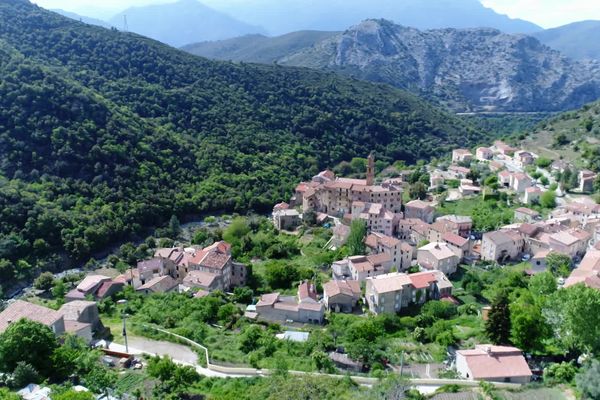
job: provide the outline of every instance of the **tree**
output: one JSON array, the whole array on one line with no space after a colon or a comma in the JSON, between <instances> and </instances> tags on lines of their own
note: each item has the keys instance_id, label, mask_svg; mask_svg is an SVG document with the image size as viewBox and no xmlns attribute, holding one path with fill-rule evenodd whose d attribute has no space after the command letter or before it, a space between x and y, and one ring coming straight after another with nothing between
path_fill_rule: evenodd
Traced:
<instances>
[{"instance_id":1,"label":"tree","mask_svg":"<svg viewBox=\"0 0 600 400\"><path fill-rule=\"evenodd\" d=\"M239 217L232 220L231 224L224 230L223 235L223 239L227 242L233 244L239 243L241 239L251 231L250 227L246 218Z\"/></svg>"},{"instance_id":2,"label":"tree","mask_svg":"<svg viewBox=\"0 0 600 400\"><path fill-rule=\"evenodd\" d=\"M510 311L510 341L521 350L529 352L540 352L544 350L544 341L550 337L551 331L542 314L541 306L535 300L532 294L527 289L521 289L518 294L518 298L511 303L509 307Z\"/></svg>"},{"instance_id":3,"label":"tree","mask_svg":"<svg viewBox=\"0 0 600 400\"><path fill-rule=\"evenodd\" d=\"M548 254L546 260L546 264L549 271L554 275L558 277L568 277L571 272L571 264L572 260L569 256L561 253L552 252Z\"/></svg>"},{"instance_id":4,"label":"tree","mask_svg":"<svg viewBox=\"0 0 600 400\"><path fill-rule=\"evenodd\" d=\"M571 384L577 373L577 369L572 362L563 362L561 363L556 363L552 364L544 369L543 378L544 376L544 382L549 385L567 384Z\"/></svg>"},{"instance_id":5,"label":"tree","mask_svg":"<svg viewBox=\"0 0 600 400\"><path fill-rule=\"evenodd\" d=\"M44 376L49 376L52 371L51 357L58 344L55 336L50 328L37 322L23 319L19 321L11 323L5 331L0 336L0 370L13 372L18 364L22 362L36 367L37 371Z\"/></svg>"},{"instance_id":6,"label":"tree","mask_svg":"<svg viewBox=\"0 0 600 400\"><path fill-rule=\"evenodd\" d=\"M251 325L244 328L239 338L239 342L240 348L244 353L249 353L259 348L259 341L263 335L263 331L261 327L257 325Z\"/></svg>"},{"instance_id":7,"label":"tree","mask_svg":"<svg viewBox=\"0 0 600 400\"><path fill-rule=\"evenodd\" d=\"M169 231L172 238L177 238L181 232L181 229L180 222L176 215L172 215L169 222Z\"/></svg>"},{"instance_id":8,"label":"tree","mask_svg":"<svg viewBox=\"0 0 600 400\"><path fill-rule=\"evenodd\" d=\"M596 360L591 360L576 377L576 381L577 387L582 394L584 400L600 400L600 361Z\"/></svg>"},{"instance_id":9,"label":"tree","mask_svg":"<svg viewBox=\"0 0 600 400\"><path fill-rule=\"evenodd\" d=\"M34 282L34 287L39 290L47 291L47 290L51 289L54 283L54 277L52 273L48 272L44 272L38 276Z\"/></svg>"},{"instance_id":10,"label":"tree","mask_svg":"<svg viewBox=\"0 0 600 400\"><path fill-rule=\"evenodd\" d=\"M556 207L556 192L549 190L545 192L540 196L540 205L544 208L548 209L552 209Z\"/></svg>"},{"instance_id":11,"label":"tree","mask_svg":"<svg viewBox=\"0 0 600 400\"><path fill-rule=\"evenodd\" d=\"M426 199L427 195L427 186L423 183L419 181L419 182L414 183L409 186L409 197L413 200L422 200Z\"/></svg>"},{"instance_id":12,"label":"tree","mask_svg":"<svg viewBox=\"0 0 600 400\"><path fill-rule=\"evenodd\" d=\"M492 343L499 345L510 344L511 318L510 320L509 298L507 290L503 290L499 293L498 293L492 304L491 309L488 315L488 319L485 324L486 333Z\"/></svg>"},{"instance_id":13,"label":"tree","mask_svg":"<svg viewBox=\"0 0 600 400\"><path fill-rule=\"evenodd\" d=\"M25 362L18 362L16 368L14 369L12 377L13 379L12 385L16 388L21 388L28 384L32 383L36 383L36 384L41 382L41 378L38 372L32 365Z\"/></svg>"},{"instance_id":14,"label":"tree","mask_svg":"<svg viewBox=\"0 0 600 400\"><path fill-rule=\"evenodd\" d=\"M265 266L265 277L268 284L272 289L286 289L291 287L293 283L300 279L300 273L297 267L293 264L287 265L286 263L279 261L270 261Z\"/></svg>"},{"instance_id":15,"label":"tree","mask_svg":"<svg viewBox=\"0 0 600 400\"><path fill-rule=\"evenodd\" d=\"M549 296L556 292L557 288L557 284L556 280L554 276L551 272L546 271L546 272L534 275L530 279L528 285L529 290L536 299L541 299L543 303L543 301Z\"/></svg>"},{"instance_id":16,"label":"tree","mask_svg":"<svg viewBox=\"0 0 600 400\"><path fill-rule=\"evenodd\" d=\"M74 390L70 390L60 393L52 393L52 400L94 400L93 394L89 392L78 392Z\"/></svg>"},{"instance_id":17,"label":"tree","mask_svg":"<svg viewBox=\"0 0 600 400\"><path fill-rule=\"evenodd\" d=\"M253 290L247 287L235 287L233 293L233 301L236 303L246 304L250 304L252 301L254 295Z\"/></svg>"},{"instance_id":18,"label":"tree","mask_svg":"<svg viewBox=\"0 0 600 400\"><path fill-rule=\"evenodd\" d=\"M332 361L329 357L328 354L323 351L317 351L312 354L312 359L316 369L321 372L330 373L335 373L335 367Z\"/></svg>"},{"instance_id":19,"label":"tree","mask_svg":"<svg viewBox=\"0 0 600 400\"><path fill-rule=\"evenodd\" d=\"M66 291L66 286L63 280L59 279L55 281L55 282L51 292L52 292L52 296L56 299L61 299L65 297L67 290Z\"/></svg>"},{"instance_id":20,"label":"tree","mask_svg":"<svg viewBox=\"0 0 600 400\"><path fill-rule=\"evenodd\" d=\"M108 398L109 390L113 388L117 380L117 376L116 373L104 367L98 366L93 369L85 376L84 380L86 385L89 389L95 393L100 394L105 394Z\"/></svg>"},{"instance_id":21,"label":"tree","mask_svg":"<svg viewBox=\"0 0 600 400\"><path fill-rule=\"evenodd\" d=\"M359 255L363 255L366 251L366 247L364 241L366 237L367 233L367 227L365 221L361 220L352 221L350 233L346 244L348 249L351 256Z\"/></svg>"},{"instance_id":22,"label":"tree","mask_svg":"<svg viewBox=\"0 0 600 400\"><path fill-rule=\"evenodd\" d=\"M581 353L590 352L597 354L600 350L600 309L600 291L581 284L559 290L549 297L543 310L543 314L549 325L553 327L555 336L566 350L575 350Z\"/></svg>"},{"instance_id":23,"label":"tree","mask_svg":"<svg viewBox=\"0 0 600 400\"><path fill-rule=\"evenodd\" d=\"M0 388L0 399L5 400L20 400L22 399L21 396L20 396L15 393L10 392L8 389L4 388Z\"/></svg>"}]
</instances>

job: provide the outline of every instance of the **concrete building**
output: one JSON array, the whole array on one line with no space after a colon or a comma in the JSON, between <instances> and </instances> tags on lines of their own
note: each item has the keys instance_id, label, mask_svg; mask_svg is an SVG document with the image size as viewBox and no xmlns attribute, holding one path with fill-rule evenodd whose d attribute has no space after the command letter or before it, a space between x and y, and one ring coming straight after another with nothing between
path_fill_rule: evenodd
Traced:
<instances>
[{"instance_id":1,"label":"concrete building","mask_svg":"<svg viewBox=\"0 0 600 400\"><path fill-rule=\"evenodd\" d=\"M511 347L488 345L478 345L472 350L460 350L456 352L456 366L458 374L464 379L497 382L501 382L525 384L530 382L533 375L521 351L517 348Z\"/></svg>"}]
</instances>

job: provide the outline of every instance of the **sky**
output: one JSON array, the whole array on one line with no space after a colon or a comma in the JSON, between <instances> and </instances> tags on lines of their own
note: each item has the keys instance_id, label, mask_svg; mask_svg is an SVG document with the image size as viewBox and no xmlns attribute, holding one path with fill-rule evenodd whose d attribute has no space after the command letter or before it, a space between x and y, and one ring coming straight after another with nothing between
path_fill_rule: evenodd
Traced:
<instances>
[{"instance_id":1,"label":"sky","mask_svg":"<svg viewBox=\"0 0 600 400\"><path fill-rule=\"evenodd\" d=\"M593 19L600 20L600 2L596 0L480 0L484 5L500 13L508 15L513 18L521 18L535 23L545 28L550 28L582 20ZM59 8L92 17L103 18L108 18L128 7L171 2L175 0L32 0L44 8ZM205 4L218 9L218 5L231 1L241 1L239 0L200 0Z\"/></svg>"}]
</instances>

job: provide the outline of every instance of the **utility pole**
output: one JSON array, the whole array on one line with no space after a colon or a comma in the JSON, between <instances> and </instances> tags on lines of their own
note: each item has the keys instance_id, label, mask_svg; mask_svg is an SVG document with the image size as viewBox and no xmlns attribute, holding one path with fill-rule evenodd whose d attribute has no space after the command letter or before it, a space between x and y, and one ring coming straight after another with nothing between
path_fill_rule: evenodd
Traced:
<instances>
[{"instance_id":1,"label":"utility pole","mask_svg":"<svg viewBox=\"0 0 600 400\"><path fill-rule=\"evenodd\" d=\"M123 31L127 33L128 32L129 32L128 24L127 20L127 16L125 15L123 16L124 20Z\"/></svg>"},{"instance_id":2,"label":"utility pole","mask_svg":"<svg viewBox=\"0 0 600 400\"><path fill-rule=\"evenodd\" d=\"M127 315L126 313L122 313L123 327L122 335L123 335L125 341L126 353L130 354L129 353L128 342L126 327L126 321Z\"/></svg>"}]
</instances>

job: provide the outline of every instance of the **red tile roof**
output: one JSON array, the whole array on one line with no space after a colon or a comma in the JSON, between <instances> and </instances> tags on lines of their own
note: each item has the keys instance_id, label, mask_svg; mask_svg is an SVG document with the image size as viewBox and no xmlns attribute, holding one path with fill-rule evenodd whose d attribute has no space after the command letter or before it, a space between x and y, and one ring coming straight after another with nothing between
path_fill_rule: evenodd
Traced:
<instances>
[{"instance_id":1,"label":"red tile roof","mask_svg":"<svg viewBox=\"0 0 600 400\"><path fill-rule=\"evenodd\" d=\"M49 326L53 325L63 317L61 313L48 308L21 300L17 300L10 304L0 315L0 332L4 332L11 322L12 323L17 322L22 319L26 319L40 323Z\"/></svg>"},{"instance_id":2,"label":"red tile roof","mask_svg":"<svg viewBox=\"0 0 600 400\"><path fill-rule=\"evenodd\" d=\"M510 377L531 377L532 373L527 363L520 350L513 347L509 347L486 345L479 345L473 350L461 350L456 352L464 357L474 379L496 379Z\"/></svg>"}]
</instances>

